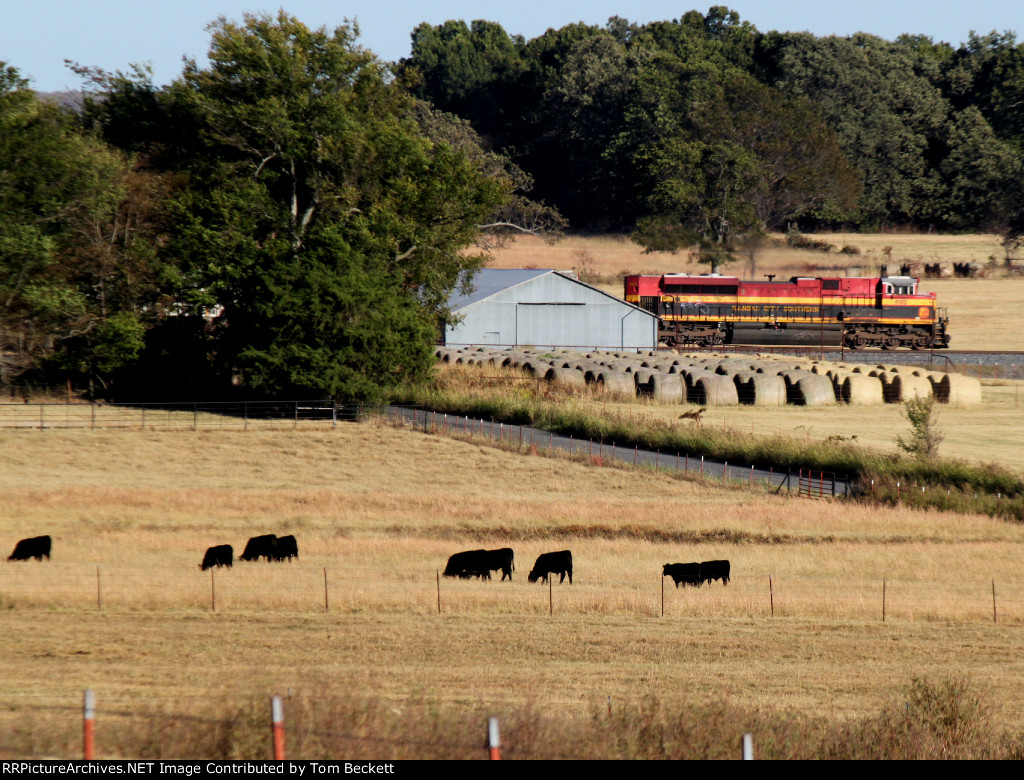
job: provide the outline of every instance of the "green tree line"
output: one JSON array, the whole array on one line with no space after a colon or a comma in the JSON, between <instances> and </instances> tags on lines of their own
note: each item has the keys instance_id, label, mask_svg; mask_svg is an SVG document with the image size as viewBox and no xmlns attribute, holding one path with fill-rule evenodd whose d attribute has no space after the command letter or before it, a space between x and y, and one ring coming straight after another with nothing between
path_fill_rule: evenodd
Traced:
<instances>
[{"instance_id":1,"label":"green tree line","mask_svg":"<svg viewBox=\"0 0 1024 780\"><path fill-rule=\"evenodd\" d=\"M113 74L74 65L87 82L83 111L69 112L37 97L10 65L0 72L0 383L33 374L49 382L68 380L107 397L210 397L221 392L374 398L396 385L426 378L447 299L463 274L479 267L483 256L471 247L514 230L542 232L558 227L559 215L525 198L530 178L507 159L486 150L470 126L413 96L389 65L358 45L355 26L313 30L283 12L212 23L208 67L187 61L180 79L156 88L144 67Z\"/></svg>"},{"instance_id":2,"label":"green tree line","mask_svg":"<svg viewBox=\"0 0 1024 780\"><path fill-rule=\"evenodd\" d=\"M566 224L577 230L627 232L651 251L699 244L713 262L773 229L842 227L867 230L894 225L957 231L996 230L1012 245L1024 234L1024 207L1018 182L1024 168L1024 49L1012 33L973 35L958 47L907 34L892 42L861 34L843 38L759 31L725 6L643 26L615 16L603 26L572 24L527 41L488 21L421 24L412 33L411 57L389 64L359 45L356 25L311 29L283 11L211 23L208 66L188 60L179 79L157 87L144 66L113 73L72 65L84 82L84 106L74 112L39 97L11 63L0 63L0 386L30 379L53 385L67 381L105 398L211 397L221 392L263 395L310 393L338 398L370 398L429 375L431 350L452 289L483 263L482 249L522 232L550 234Z\"/></svg>"},{"instance_id":3,"label":"green tree line","mask_svg":"<svg viewBox=\"0 0 1024 780\"><path fill-rule=\"evenodd\" d=\"M954 231L994 230L1018 238L1022 203L1018 184L1024 158L1024 48L1011 33L972 34L959 47L908 34L890 42L871 35L817 37L809 33L761 32L723 5L690 12L677 19L640 25L615 16L605 26L569 25L530 40L508 34L492 21L424 23L414 30L411 56L402 63L417 96L468 120L495 148L535 175L535 196L556 206L577 229L629 231L649 249L672 249L692 242L723 249L765 230L833 228L872 230L896 225Z\"/></svg>"}]
</instances>

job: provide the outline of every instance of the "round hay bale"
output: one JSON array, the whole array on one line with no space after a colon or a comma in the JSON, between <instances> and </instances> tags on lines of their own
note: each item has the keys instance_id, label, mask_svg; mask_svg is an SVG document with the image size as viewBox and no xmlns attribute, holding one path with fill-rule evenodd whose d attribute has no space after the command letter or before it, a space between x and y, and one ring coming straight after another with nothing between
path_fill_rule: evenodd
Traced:
<instances>
[{"instance_id":1,"label":"round hay bale","mask_svg":"<svg viewBox=\"0 0 1024 780\"><path fill-rule=\"evenodd\" d=\"M649 397L653 394L653 389L651 380L656 372L650 369L640 368L632 373L636 393L638 397Z\"/></svg>"},{"instance_id":2,"label":"round hay bale","mask_svg":"<svg viewBox=\"0 0 1024 780\"><path fill-rule=\"evenodd\" d=\"M887 403L900 403L916 397L926 398L932 394L932 385L926 378L885 372L879 376L883 384L883 394Z\"/></svg>"},{"instance_id":3,"label":"round hay bale","mask_svg":"<svg viewBox=\"0 0 1024 780\"><path fill-rule=\"evenodd\" d=\"M636 396L636 388L632 375L621 372L612 371L605 369L598 374L597 380L597 384L603 387L603 392L614 396L631 398Z\"/></svg>"},{"instance_id":4,"label":"round hay bale","mask_svg":"<svg viewBox=\"0 0 1024 780\"><path fill-rule=\"evenodd\" d=\"M808 372L791 387L787 388L787 397L794 403L805 406L821 406L832 405L836 404L835 392L831 381L823 375L813 374Z\"/></svg>"},{"instance_id":5,"label":"round hay bale","mask_svg":"<svg viewBox=\"0 0 1024 780\"><path fill-rule=\"evenodd\" d=\"M802 378L810 375L810 372L800 369L785 369L777 372L778 376L782 377L788 386L795 384Z\"/></svg>"},{"instance_id":6,"label":"round hay bale","mask_svg":"<svg viewBox=\"0 0 1024 780\"><path fill-rule=\"evenodd\" d=\"M785 406L787 402L787 391L784 380L779 376L754 372L744 392L752 397L752 404L758 406Z\"/></svg>"},{"instance_id":7,"label":"round hay bale","mask_svg":"<svg viewBox=\"0 0 1024 780\"><path fill-rule=\"evenodd\" d=\"M652 369L638 369L634 372L630 372L633 374L633 383L636 385L642 385L650 382L650 378L658 373Z\"/></svg>"},{"instance_id":8,"label":"round hay bale","mask_svg":"<svg viewBox=\"0 0 1024 780\"><path fill-rule=\"evenodd\" d=\"M650 396L656 400L671 403L681 403L686 401L686 387L681 375L655 372L649 377Z\"/></svg>"},{"instance_id":9,"label":"round hay bale","mask_svg":"<svg viewBox=\"0 0 1024 780\"><path fill-rule=\"evenodd\" d=\"M755 371L748 369L743 369L735 372L731 377L734 383L741 381L748 381L756 375Z\"/></svg>"},{"instance_id":10,"label":"round hay bale","mask_svg":"<svg viewBox=\"0 0 1024 780\"><path fill-rule=\"evenodd\" d=\"M733 360L731 361L723 361L714 366L714 372L721 375L730 376L734 375L738 371L749 370L749 363L744 361Z\"/></svg>"},{"instance_id":11,"label":"round hay bale","mask_svg":"<svg viewBox=\"0 0 1024 780\"><path fill-rule=\"evenodd\" d=\"M797 391L797 385L801 378L812 376L816 376L807 371L798 369L785 369L777 372L777 375L784 381L786 389L788 403L802 405L803 401L803 396Z\"/></svg>"},{"instance_id":12,"label":"round hay bale","mask_svg":"<svg viewBox=\"0 0 1024 780\"><path fill-rule=\"evenodd\" d=\"M696 373L692 386L687 381L687 398L690 402L710 406L735 405L739 403L736 386L729 377L705 371Z\"/></svg>"},{"instance_id":13,"label":"round hay bale","mask_svg":"<svg viewBox=\"0 0 1024 780\"><path fill-rule=\"evenodd\" d=\"M692 366L685 366L678 372L682 377L689 393L693 389L695 380L706 373L703 368L699 368Z\"/></svg>"},{"instance_id":14,"label":"round hay bale","mask_svg":"<svg viewBox=\"0 0 1024 780\"><path fill-rule=\"evenodd\" d=\"M958 374L953 373L943 375L940 380L931 382L934 395L937 401L962 406L974 406L980 404L982 399L981 385L978 379Z\"/></svg>"},{"instance_id":15,"label":"round hay bale","mask_svg":"<svg viewBox=\"0 0 1024 780\"><path fill-rule=\"evenodd\" d=\"M621 360L617 360L607 364L607 368L616 371L626 373L631 373L634 368L634 364L630 362Z\"/></svg>"},{"instance_id":16,"label":"round hay bale","mask_svg":"<svg viewBox=\"0 0 1024 780\"><path fill-rule=\"evenodd\" d=\"M883 404L884 400L882 381L877 378L864 375L851 373L844 378L840 385L840 398L844 403L856 405Z\"/></svg>"},{"instance_id":17,"label":"round hay bale","mask_svg":"<svg viewBox=\"0 0 1024 780\"><path fill-rule=\"evenodd\" d=\"M558 367L551 367L546 372L544 376L545 380L555 386L569 389L584 388L587 384L583 373L575 370Z\"/></svg>"},{"instance_id":18,"label":"round hay bale","mask_svg":"<svg viewBox=\"0 0 1024 780\"><path fill-rule=\"evenodd\" d=\"M731 377L733 382L736 387L738 400L740 404L754 404L754 396L752 380L757 376L756 372L748 371L738 371Z\"/></svg>"}]
</instances>

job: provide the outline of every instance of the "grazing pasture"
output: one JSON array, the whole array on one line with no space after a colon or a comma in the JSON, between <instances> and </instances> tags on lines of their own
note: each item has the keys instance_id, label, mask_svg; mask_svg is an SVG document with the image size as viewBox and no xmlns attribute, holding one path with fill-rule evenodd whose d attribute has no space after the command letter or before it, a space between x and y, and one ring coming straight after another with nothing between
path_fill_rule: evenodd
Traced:
<instances>
[{"instance_id":1,"label":"grazing pasture","mask_svg":"<svg viewBox=\"0 0 1024 780\"><path fill-rule=\"evenodd\" d=\"M0 599L5 625L5 663L0 666L0 756L74 756L81 747L77 711L85 686L98 692L100 755L265 755L241 726L215 745L196 728L193 742L158 733L160 718L103 717L103 711L239 716L262 723L266 695L292 692L286 711L336 713L345 728L412 741L428 725L499 713L512 725L509 748L555 756L567 733L607 711L679 713L711 705L770 719L809 718L836 729L901 703L913 678L966 677L997 715L1000 728L1024 729L1024 669L1019 646L1024 617L1024 528L987 517L801 500L625 468L600 468L563 459L511 453L452 438L372 424L342 424L334 431L181 432L0 430L0 528L3 544L46 533L53 538L52 561L7 563L0 567ZM248 538L266 533L295 535L303 557L290 563L258 561L202 572L197 565L209 545L228 543L241 550ZM518 564L512 582L438 579L450 555L461 550L513 547ZM732 581L676 590L661 574L665 562L730 560ZM530 564L541 552L571 548L574 580L548 590L526 582ZM436 755L366 743L324 747L309 735L291 756ZM637 755L630 750L599 739L591 755ZM729 714L723 733L736 740L745 720ZM479 726L457 742L478 744ZM992 616L992 580L998 599L998 623Z\"/></svg>"}]
</instances>

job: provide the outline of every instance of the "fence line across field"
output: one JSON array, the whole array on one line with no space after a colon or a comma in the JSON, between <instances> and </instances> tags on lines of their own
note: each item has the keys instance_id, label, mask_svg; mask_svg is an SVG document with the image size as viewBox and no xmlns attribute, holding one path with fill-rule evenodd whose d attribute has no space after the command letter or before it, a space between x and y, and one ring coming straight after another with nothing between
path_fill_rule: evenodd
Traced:
<instances>
[{"instance_id":1,"label":"fence line across field","mask_svg":"<svg viewBox=\"0 0 1024 780\"><path fill-rule=\"evenodd\" d=\"M535 428L460 415L449 415L421 407L331 403L323 400L271 402L210 402L115 404L0 404L0 428L48 430L140 430L147 431L202 430L231 431L336 428L339 422L364 422L378 419L400 426L447 434L481 436L513 446L565 451L572 455L611 460L632 465L677 471L735 482L755 483L798 490L799 494L814 498L848 494L847 480L829 472L799 470L801 481L806 471L809 490L795 485L796 472L757 468L752 465L713 461L698 455L652 451L612 441L584 440Z\"/></svg>"},{"instance_id":2,"label":"fence line across field","mask_svg":"<svg viewBox=\"0 0 1024 780\"><path fill-rule=\"evenodd\" d=\"M173 567L138 569L118 565L56 564L0 567L0 599L12 608L59 604L103 610L144 610L179 607L225 611L255 609L303 610L340 613L374 604L390 609L445 613L492 611L513 614L636 614L678 616L732 612L769 616L879 616L881 620L923 617L990 617L992 621L1024 620L1024 581L1006 579L940 581L881 577L835 578L750 572L734 578L728 586L712 584L703 587L679 586L653 569L649 574L617 579L576 578L575 583L509 583L443 578L438 572L368 585L363 578L380 574L373 568L254 564L246 571L214 570L203 572Z\"/></svg>"},{"instance_id":3,"label":"fence line across field","mask_svg":"<svg viewBox=\"0 0 1024 780\"><path fill-rule=\"evenodd\" d=\"M289 737L303 743L314 737L380 746L395 746L436 749L441 748L465 751L464 758L472 758L482 750L486 751L485 759L501 760L505 751L512 757L558 759L581 758L575 753L548 750L538 751L503 742L499 717L489 716L483 725L485 738L482 742L467 735L465 742L450 738L442 740L404 739L337 730L311 729L300 722L294 725L286 717L286 699L280 695L272 695L269 702L269 724L266 756L250 756L242 760L257 761L271 759L275 761L287 760L286 744ZM198 723L203 725L237 727L240 719L214 718L179 712L147 712L130 709L106 709L103 702L98 702L94 689L85 689L82 693L81 717L82 721L82 758L87 761L97 760L97 742L104 747L102 724L105 719L118 718L133 720L159 721L170 724L177 722ZM741 746L738 757L748 760L753 759L753 733L743 733L737 741ZM32 709L56 712L69 712L75 709L66 705L28 706ZM612 718L612 702L608 698L608 718ZM37 756L21 756L22 759L39 760ZM137 697L131 697L130 702L137 703ZM115 746L119 759L124 760Z\"/></svg>"}]
</instances>

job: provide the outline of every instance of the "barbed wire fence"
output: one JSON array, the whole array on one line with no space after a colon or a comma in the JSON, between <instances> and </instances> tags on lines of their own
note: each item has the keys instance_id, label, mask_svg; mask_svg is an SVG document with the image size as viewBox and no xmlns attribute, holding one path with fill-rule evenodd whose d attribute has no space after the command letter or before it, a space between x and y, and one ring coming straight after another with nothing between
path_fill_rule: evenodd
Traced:
<instances>
[{"instance_id":1,"label":"barbed wire fence","mask_svg":"<svg viewBox=\"0 0 1024 780\"><path fill-rule=\"evenodd\" d=\"M186 609L211 612L256 611L356 613L367 608L423 614L491 613L546 616L630 615L676 617L722 616L905 620L940 619L1016 623L1024 622L1024 580L952 576L946 581L898 577L814 576L763 571L735 573L729 584L711 583L696 587L685 582L677 586L654 565L649 571L620 578L582 575L578 564L573 584L555 581L528 583L525 577L509 582L441 577L440 570L404 573L393 579L381 578L381 568L345 565L340 567L286 563L238 563L233 567L200 572L197 567L76 563L37 563L29 561L0 567L0 605L7 609L84 609L151 612Z\"/></svg>"}]
</instances>

